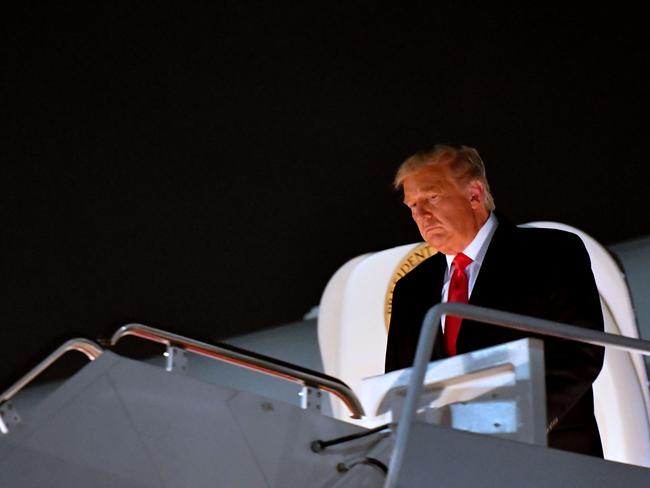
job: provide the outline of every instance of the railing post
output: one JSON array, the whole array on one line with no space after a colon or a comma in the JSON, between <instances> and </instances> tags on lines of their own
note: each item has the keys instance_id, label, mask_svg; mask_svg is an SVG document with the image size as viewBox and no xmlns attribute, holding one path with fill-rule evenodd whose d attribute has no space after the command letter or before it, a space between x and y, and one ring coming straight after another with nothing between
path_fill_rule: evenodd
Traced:
<instances>
[{"instance_id":1,"label":"railing post","mask_svg":"<svg viewBox=\"0 0 650 488\"><path fill-rule=\"evenodd\" d=\"M189 361L185 350L181 348L174 346L168 345L166 351L164 354L166 358L166 371L172 372L187 373L188 371Z\"/></svg>"},{"instance_id":2,"label":"railing post","mask_svg":"<svg viewBox=\"0 0 650 488\"><path fill-rule=\"evenodd\" d=\"M322 392L317 388L306 385L302 387L300 394L301 400L301 407L304 409L314 411L321 413L321 406Z\"/></svg>"},{"instance_id":3,"label":"railing post","mask_svg":"<svg viewBox=\"0 0 650 488\"><path fill-rule=\"evenodd\" d=\"M0 433L5 434L9 433L10 428L18 424L21 420L19 415L15 408L11 402L7 401L0 405Z\"/></svg>"}]
</instances>

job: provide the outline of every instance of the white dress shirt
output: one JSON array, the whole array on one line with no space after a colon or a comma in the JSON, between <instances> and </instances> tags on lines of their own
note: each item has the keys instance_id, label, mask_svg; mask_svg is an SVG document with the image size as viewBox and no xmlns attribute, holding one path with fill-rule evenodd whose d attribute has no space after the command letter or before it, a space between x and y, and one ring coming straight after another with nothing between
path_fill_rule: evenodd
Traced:
<instances>
[{"instance_id":1,"label":"white dress shirt","mask_svg":"<svg viewBox=\"0 0 650 488\"><path fill-rule=\"evenodd\" d=\"M480 229L470 244L463 250L464 254L473 260L466 268L465 271L468 277L468 298L470 297L486 253L498 223L494 213L491 212L489 217ZM453 260L456 255L446 255L447 267L444 279L441 296L441 301L446 302L448 297L448 293L451 277L451 269ZM441 320L443 331L445 326L445 316L443 315Z\"/></svg>"}]
</instances>

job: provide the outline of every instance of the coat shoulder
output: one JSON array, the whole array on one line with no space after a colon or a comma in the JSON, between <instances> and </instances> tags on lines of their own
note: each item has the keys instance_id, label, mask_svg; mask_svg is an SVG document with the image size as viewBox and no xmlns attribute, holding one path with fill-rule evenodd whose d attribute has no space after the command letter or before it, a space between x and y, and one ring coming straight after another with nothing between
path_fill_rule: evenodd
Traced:
<instances>
[{"instance_id":1,"label":"coat shoulder","mask_svg":"<svg viewBox=\"0 0 650 488\"><path fill-rule=\"evenodd\" d=\"M527 248L531 248L553 254L560 252L582 252L586 250L581 238L577 235L573 233L557 229L537 228L516 228L514 234L518 244Z\"/></svg>"},{"instance_id":2,"label":"coat shoulder","mask_svg":"<svg viewBox=\"0 0 650 488\"><path fill-rule=\"evenodd\" d=\"M444 255L438 252L420 263L396 282L396 287L401 289L415 286L417 287L423 280L428 281L436 274L442 272L446 269L446 261Z\"/></svg>"}]
</instances>

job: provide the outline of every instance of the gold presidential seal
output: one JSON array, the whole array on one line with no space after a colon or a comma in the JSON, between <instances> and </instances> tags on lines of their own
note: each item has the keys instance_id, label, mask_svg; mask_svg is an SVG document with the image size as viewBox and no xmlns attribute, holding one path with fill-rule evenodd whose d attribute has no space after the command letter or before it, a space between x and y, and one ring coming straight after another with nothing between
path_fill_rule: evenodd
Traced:
<instances>
[{"instance_id":1,"label":"gold presidential seal","mask_svg":"<svg viewBox=\"0 0 650 488\"><path fill-rule=\"evenodd\" d=\"M426 243L423 243L413 248L400 262L393 273L391 277L385 299L384 313L386 330L390 329L389 328L392 309L392 301L394 289L397 282L421 263L428 258L436 254L438 251L430 246Z\"/></svg>"}]
</instances>

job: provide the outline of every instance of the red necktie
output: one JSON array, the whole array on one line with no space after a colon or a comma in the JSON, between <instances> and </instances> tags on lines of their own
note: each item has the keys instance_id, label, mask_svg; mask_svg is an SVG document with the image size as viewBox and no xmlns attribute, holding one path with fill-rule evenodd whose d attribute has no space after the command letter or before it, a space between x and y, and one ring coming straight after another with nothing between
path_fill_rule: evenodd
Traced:
<instances>
[{"instance_id":1,"label":"red necktie","mask_svg":"<svg viewBox=\"0 0 650 488\"><path fill-rule=\"evenodd\" d=\"M457 254L452 263L452 274L448 294L447 302L453 302L468 303L468 278L464 270L473 260L462 253ZM447 315L445 319L445 331L444 333L446 349L449 356L456 356L456 344L462 320L461 318Z\"/></svg>"}]
</instances>

